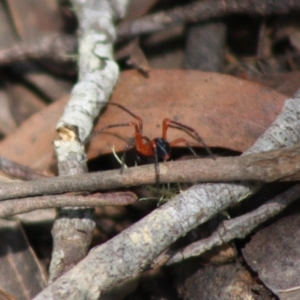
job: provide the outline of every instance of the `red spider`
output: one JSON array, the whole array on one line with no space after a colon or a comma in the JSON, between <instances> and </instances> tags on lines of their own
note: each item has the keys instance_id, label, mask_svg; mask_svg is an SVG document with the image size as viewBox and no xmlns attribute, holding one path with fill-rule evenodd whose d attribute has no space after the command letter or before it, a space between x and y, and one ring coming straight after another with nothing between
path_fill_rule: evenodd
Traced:
<instances>
[{"instance_id":1,"label":"red spider","mask_svg":"<svg viewBox=\"0 0 300 300\"><path fill-rule=\"evenodd\" d=\"M158 187L159 183L159 160L165 161L169 159L171 154L171 147L172 147L180 143L182 143L186 145L194 156L198 156L187 141L183 138L179 138L170 143L167 140L167 130L170 126L174 125L192 133L196 138L204 147L209 155L214 159L215 158L211 151L204 142L196 130L188 126L178 122L172 120L168 118L164 119L162 123L162 137L151 140L146 136L143 136L143 122L141 118L133 113L121 104L111 102L107 102L107 104L116 106L125 111L138 121L136 122L131 122L115 124L108 125L104 127L92 134L91 138L103 131L110 128L117 127L129 126L133 126L135 130L133 137L128 141L124 149L122 158L121 175L124 169L125 158L126 152L131 145L135 139L136 149L137 153L143 158L146 158L147 160L155 163L156 179L156 183Z\"/></svg>"}]
</instances>

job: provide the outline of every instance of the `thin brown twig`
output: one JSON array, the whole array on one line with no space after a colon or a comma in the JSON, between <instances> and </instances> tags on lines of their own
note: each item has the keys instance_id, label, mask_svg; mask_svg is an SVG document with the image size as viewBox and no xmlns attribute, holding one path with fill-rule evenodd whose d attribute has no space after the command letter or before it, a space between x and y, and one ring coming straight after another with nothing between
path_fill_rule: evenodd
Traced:
<instances>
[{"instance_id":1,"label":"thin brown twig","mask_svg":"<svg viewBox=\"0 0 300 300\"><path fill-rule=\"evenodd\" d=\"M161 163L160 166L160 183L177 182L210 182L251 181L269 182L278 181L295 181L300 179L300 144L292 147L258 153L237 157L219 157L215 160L209 159L199 159ZM145 166L136 167L126 169L122 175L116 170L92 173L80 175L57 177L17 183L9 183L2 186L0 190L0 200L40 195L58 194L68 192L93 191L148 184L155 184L155 171L153 165L147 165Z\"/></svg>"},{"instance_id":2,"label":"thin brown twig","mask_svg":"<svg viewBox=\"0 0 300 300\"><path fill-rule=\"evenodd\" d=\"M59 195L43 196L33 197L18 199L12 199L0 202L0 217L6 217L39 209L51 208L68 207L85 207L89 206L93 207L98 206L108 206L115 205L119 206L128 205L134 203L137 199L136 194L129 192L117 192L113 193L107 193L101 194L99 193L91 195L86 196L74 195Z\"/></svg>"},{"instance_id":3,"label":"thin brown twig","mask_svg":"<svg viewBox=\"0 0 300 300\"><path fill-rule=\"evenodd\" d=\"M118 25L117 30L119 40L127 39L146 34L164 30L181 24L196 23L210 20L214 18L226 16L235 13L254 14L264 16L275 14L286 14L292 11L300 10L300 2L296 0L275 1L269 0L238 1L230 0L215 0L207 2L200 1L187 5L145 16L135 20L126 21ZM44 38L36 41L29 41L21 42L8 49L2 49L0 52L0 65L3 65L22 60L29 59L38 59L49 58L61 61L69 61L70 57L67 53L75 53L77 44L77 39L75 35L67 35L58 34L54 35L46 36Z\"/></svg>"},{"instance_id":4,"label":"thin brown twig","mask_svg":"<svg viewBox=\"0 0 300 300\"><path fill-rule=\"evenodd\" d=\"M0 66L15 62L20 61L27 59L45 59L45 58L59 61L63 62L70 61L70 54L75 53L77 44L77 38L73 35L53 34L51 35L47 35L40 39L35 41L24 41L17 43L12 47L5 49L0 49Z\"/></svg>"},{"instance_id":5,"label":"thin brown twig","mask_svg":"<svg viewBox=\"0 0 300 300\"><path fill-rule=\"evenodd\" d=\"M265 16L275 14L287 14L288 12L300 10L300 2L296 0L283 0L281 1L265 0L239 1L233 0L214 0L210 1L197 1L187 5L178 7L150 15L131 21L126 21L120 24L117 29L119 39L130 38L163 30L179 25L189 23L203 22L214 18L226 16L235 13L240 13L254 15Z\"/></svg>"},{"instance_id":6,"label":"thin brown twig","mask_svg":"<svg viewBox=\"0 0 300 300\"><path fill-rule=\"evenodd\" d=\"M7 174L8 175L17 178L25 180L32 180L41 178L50 177L50 175L45 175L47 174L32 169L26 166L24 166L15 162L0 156L0 170Z\"/></svg>"}]
</instances>

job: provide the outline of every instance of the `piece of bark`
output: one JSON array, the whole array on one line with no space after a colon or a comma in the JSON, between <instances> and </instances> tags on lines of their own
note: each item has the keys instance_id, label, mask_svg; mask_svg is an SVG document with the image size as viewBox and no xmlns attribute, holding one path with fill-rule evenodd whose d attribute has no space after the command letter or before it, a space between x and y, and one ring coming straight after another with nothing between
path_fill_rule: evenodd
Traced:
<instances>
[{"instance_id":1,"label":"piece of bark","mask_svg":"<svg viewBox=\"0 0 300 300\"><path fill-rule=\"evenodd\" d=\"M299 252L300 242L299 235L300 217L299 213L296 213L281 219L256 233L252 238L243 251L243 254L248 265L254 270L265 285L276 295L281 299L300 299L300 275Z\"/></svg>"},{"instance_id":2,"label":"piece of bark","mask_svg":"<svg viewBox=\"0 0 300 300\"><path fill-rule=\"evenodd\" d=\"M0 244L0 288L13 296L17 299L31 299L46 286L46 275L42 273L42 269L27 239L19 222L15 220L10 220L0 219L0 237L1 235Z\"/></svg>"}]
</instances>

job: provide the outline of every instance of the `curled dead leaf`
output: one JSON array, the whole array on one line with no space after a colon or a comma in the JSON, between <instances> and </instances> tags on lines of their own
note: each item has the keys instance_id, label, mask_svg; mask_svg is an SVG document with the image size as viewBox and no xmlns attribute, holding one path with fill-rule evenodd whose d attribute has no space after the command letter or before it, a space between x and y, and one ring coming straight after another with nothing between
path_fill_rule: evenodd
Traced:
<instances>
[{"instance_id":1,"label":"curled dead leaf","mask_svg":"<svg viewBox=\"0 0 300 300\"><path fill-rule=\"evenodd\" d=\"M151 70L147 79L135 71L123 72L110 101L123 105L137 115L141 117L144 123L144 134L151 139L162 136L162 122L164 118L169 118L187 125L193 127L210 147L221 147L243 152L263 133L280 112L286 96L280 94L264 86L225 75L188 70ZM123 127L109 129L92 139L88 152L88 157L93 158L100 154L110 153L113 147L118 151L122 151L127 141L134 133L133 128ZM96 125L95 132L106 125L135 121L129 114L114 106L109 106ZM196 140L187 133L176 129L169 129L167 134L169 142L183 136L192 144L197 145Z\"/></svg>"},{"instance_id":2,"label":"curled dead leaf","mask_svg":"<svg viewBox=\"0 0 300 300\"><path fill-rule=\"evenodd\" d=\"M197 130L208 146L227 148L243 152L265 131L280 112L286 97L266 87L250 82L225 75L188 70L150 70L148 78L143 77L138 71L127 71L122 73L110 101L120 103L142 118L144 122L144 134L151 138L160 137L162 130L161 126L163 118L169 118L192 127ZM0 155L25 165L47 171L55 164L55 159L53 154L52 143L55 133L55 127L68 98L64 98L36 114L23 123L17 131L0 143ZM92 139L88 149L88 159L93 158L101 154L110 153L113 146L116 151L122 151L127 141L133 134L133 129L129 127L118 127L107 131ZM114 106L108 106L96 125L95 131L109 124L129 122L134 120L130 115ZM171 141L179 137L184 137L194 145L196 141L189 135L181 130L172 128L168 130L167 140Z\"/></svg>"}]
</instances>

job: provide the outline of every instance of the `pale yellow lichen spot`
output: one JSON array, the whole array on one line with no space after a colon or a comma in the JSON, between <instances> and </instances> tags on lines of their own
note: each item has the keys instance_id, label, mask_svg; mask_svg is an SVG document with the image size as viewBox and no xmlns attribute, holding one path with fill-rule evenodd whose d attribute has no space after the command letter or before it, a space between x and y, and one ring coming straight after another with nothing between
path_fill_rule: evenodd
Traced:
<instances>
[{"instance_id":1,"label":"pale yellow lichen spot","mask_svg":"<svg viewBox=\"0 0 300 300\"><path fill-rule=\"evenodd\" d=\"M129 237L132 241L134 243L138 243L142 240L147 243L151 243L153 240L148 232L147 228L143 228L145 229L138 231L140 232L134 232L129 235Z\"/></svg>"}]
</instances>

